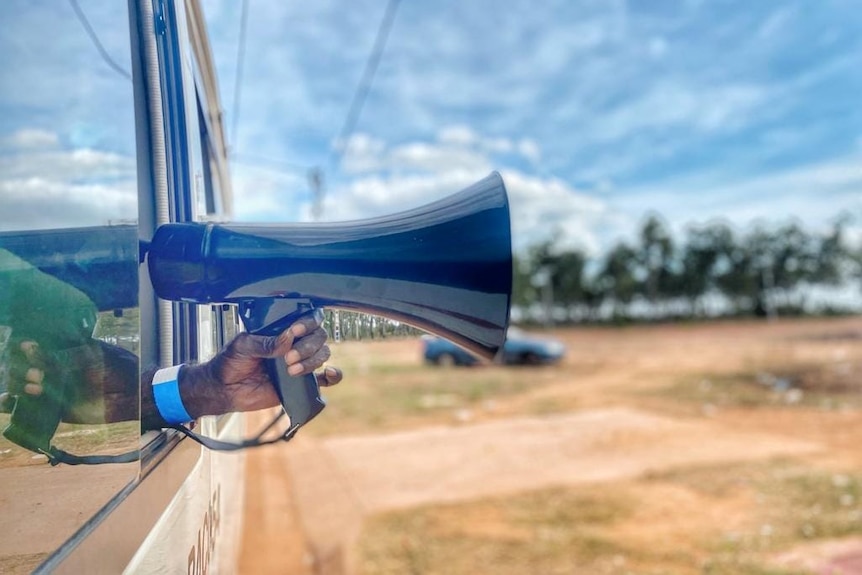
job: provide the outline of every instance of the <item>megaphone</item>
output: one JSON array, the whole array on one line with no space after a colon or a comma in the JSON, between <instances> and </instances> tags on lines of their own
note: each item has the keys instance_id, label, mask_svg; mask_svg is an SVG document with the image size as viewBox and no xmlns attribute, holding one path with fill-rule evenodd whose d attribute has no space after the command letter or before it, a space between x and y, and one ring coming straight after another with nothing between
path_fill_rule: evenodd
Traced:
<instances>
[{"instance_id":1,"label":"megaphone","mask_svg":"<svg viewBox=\"0 0 862 575\"><path fill-rule=\"evenodd\" d=\"M163 299L200 304L237 303L244 327L253 334L276 335L303 315L318 308L329 307L369 313L405 323L450 340L490 360L503 345L510 312L512 281L511 233L508 201L502 177L496 172L458 193L414 210L371 219L338 223L299 223L275 225L253 225L173 223L158 227L146 255L155 293ZM267 360L270 373L290 422L290 436L325 407L313 375L297 378L288 375L283 361Z\"/></svg>"}]
</instances>

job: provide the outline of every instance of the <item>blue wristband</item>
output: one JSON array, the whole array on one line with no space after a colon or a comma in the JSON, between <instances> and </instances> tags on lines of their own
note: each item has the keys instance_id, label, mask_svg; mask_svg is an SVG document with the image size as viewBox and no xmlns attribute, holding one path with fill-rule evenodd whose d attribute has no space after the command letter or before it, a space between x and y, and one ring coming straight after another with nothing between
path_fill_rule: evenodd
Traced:
<instances>
[{"instance_id":1,"label":"blue wristband","mask_svg":"<svg viewBox=\"0 0 862 575\"><path fill-rule=\"evenodd\" d=\"M162 419L171 424L187 423L193 420L183 404L178 385L178 374L182 364L158 370L154 376L152 384L155 404Z\"/></svg>"}]
</instances>

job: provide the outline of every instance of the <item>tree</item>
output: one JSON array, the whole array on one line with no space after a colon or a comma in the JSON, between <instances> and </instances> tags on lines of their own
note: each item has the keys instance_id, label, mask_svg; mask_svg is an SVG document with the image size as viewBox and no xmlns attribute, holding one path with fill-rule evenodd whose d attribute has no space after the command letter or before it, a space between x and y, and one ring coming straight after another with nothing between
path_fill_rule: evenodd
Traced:
<instances>
[{"instance_id":1,"label":"tree","mask_svg":"<svg viewBox=\"0 0 862 575\"><path fill-rule=\"evenodd\" d=\"M681 294L689 300L689 305L693 315L702 314L702 298L711 291L718 288L718 277L724 269L729 269L734 245L733 231L725 224L716 222L700 228L689 227L682 257L682 267L680 280Z\"/></svg>"},{"instance_id":2,"label":"tree","mask_svg":"<svg viewBox=\"0 0 862 575\"><path fill-rule=\"evenodd\" d=\"M620 242L609 252L597 277L597 283L605 298L612 300L614 307L614 316L619 317L625 316L624 309L632 300L638 289L638 283L635 275L638 263L638 254L624 242Z\"/></svg>"},{"instance_id":3,"label":"tree","mask_svg":"<svg viewBox=\"0 0 862 575\"><path fill-rule=\"evenodd\" d=\"M640 249L638 253L638 260L644 271L645 276L642 285L641 292L651 304L655 304L661 299L665 299L674 296L675 287L673 267L674 247L670 234L661 220L657 215L653 214L648 217L641 229L640 236Z\"/></svg>"},{"instance_id":4,"label":"tree","mask_svg":"<svg viewBox=\"0 0 862 575\"><path fill-rule=\"evenodd\" d=\"M582 252L575 250L569 250L550 258L544 263L550 274L550 280L554 296L554 302L563 305L570 314L573 306L584 303L585 299L584 271L586 266L587 258Z\"/></svg>"},{"instance_id":5,"label":"tree","mask_svg":"<svg viewBox=\"0 0 862 575\"><path fill-rule=\"evenodd\" d=\"M536 301L538 295L535 288L532 283L533 269L533 264L529 254L527 257L514 255L513 258L513 304L526 309L532 303Z\"/></svg>"},{"instance_id":6,"label":"tree","mask_svg":"<svg viewBox=\"0 0 862 575\"><path fill-rule=\"evenodd\" d=\"M815 264L810 271L806 279L811 282L829 285L836 285L844 279L849 270L848 264L852 264L853 255L845 243L845 228L850 222L850 214L841 214L835 221L830 232L825 236L817 239L815 249Z\"/></svg>"}]
</instances>

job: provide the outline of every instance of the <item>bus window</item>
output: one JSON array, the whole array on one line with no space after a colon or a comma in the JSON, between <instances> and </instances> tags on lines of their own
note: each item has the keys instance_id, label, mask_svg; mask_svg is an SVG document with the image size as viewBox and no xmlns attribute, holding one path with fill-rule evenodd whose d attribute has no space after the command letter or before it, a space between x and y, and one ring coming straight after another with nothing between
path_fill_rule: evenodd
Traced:
<instances>
[{"instance_id":1,"label":"bus window","mask_svg":"<svg viewBox=\"0 0 862 575\"><path fill-rule=\"evenodd\" d=\"M13 22L0 37L4 64L0 69L0 263L0 482L3 486L0 511L8 527L0 538L0 573L30 572L139 475L138 462L91 465L50 465L60 452L79 457L136 453L140 440L137 190L134 110L128 20L124 4L83 1L64 3L0 2L0 21Z\"/></svg>"}]
</instances>

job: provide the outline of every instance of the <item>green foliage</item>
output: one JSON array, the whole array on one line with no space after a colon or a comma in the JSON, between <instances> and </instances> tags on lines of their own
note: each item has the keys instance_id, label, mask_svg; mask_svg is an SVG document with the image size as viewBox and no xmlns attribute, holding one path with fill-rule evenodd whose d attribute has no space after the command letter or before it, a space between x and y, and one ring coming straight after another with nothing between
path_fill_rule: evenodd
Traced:
<instances>
[{"instance_id":1,"label":"green foliage","mask_svg":"<svg viewBox=\"0 0 862 575\"><path fill-rule=\"evenodd\" d=\"M514 304L528 310L541 302L545 318L550 317L549 307L563 312L568 320L626 322L632 319L632 304L640 302L651 319L674 319L706 316L706 300L718 297L725 304L721 313L731 316L749 315L770 316L790 311L797 315L806 309L805 298L813 286L835 286L858 281L862 274L862 251L854 251L847 245L845 229L850 217L837 217L831 229L821 233L809 232L794 220L774 227L760 224L744 233L735 232L727 223L714 222L688 228L684 238L678 242L660 217L653 213L644 220L634 246L621 240L599 258L591 259L582 250L561 247L554 239L532 247L515 259ZM829 305L830 312L839 309Z\"/></svg>"},{"instance_id":2,"label":"green foliage","mask_svg":"<svg viewBox=\"0 0 862 575\"><path fill-rule=\"evenodd\" d=\"M324 327L335 341L340 341L370 339L382 339L390 337L401 337L418 335L422 332L404 323L386 318L363 313L341 310L325 309L324 314Z\"/></svg>"}]
</instances>

